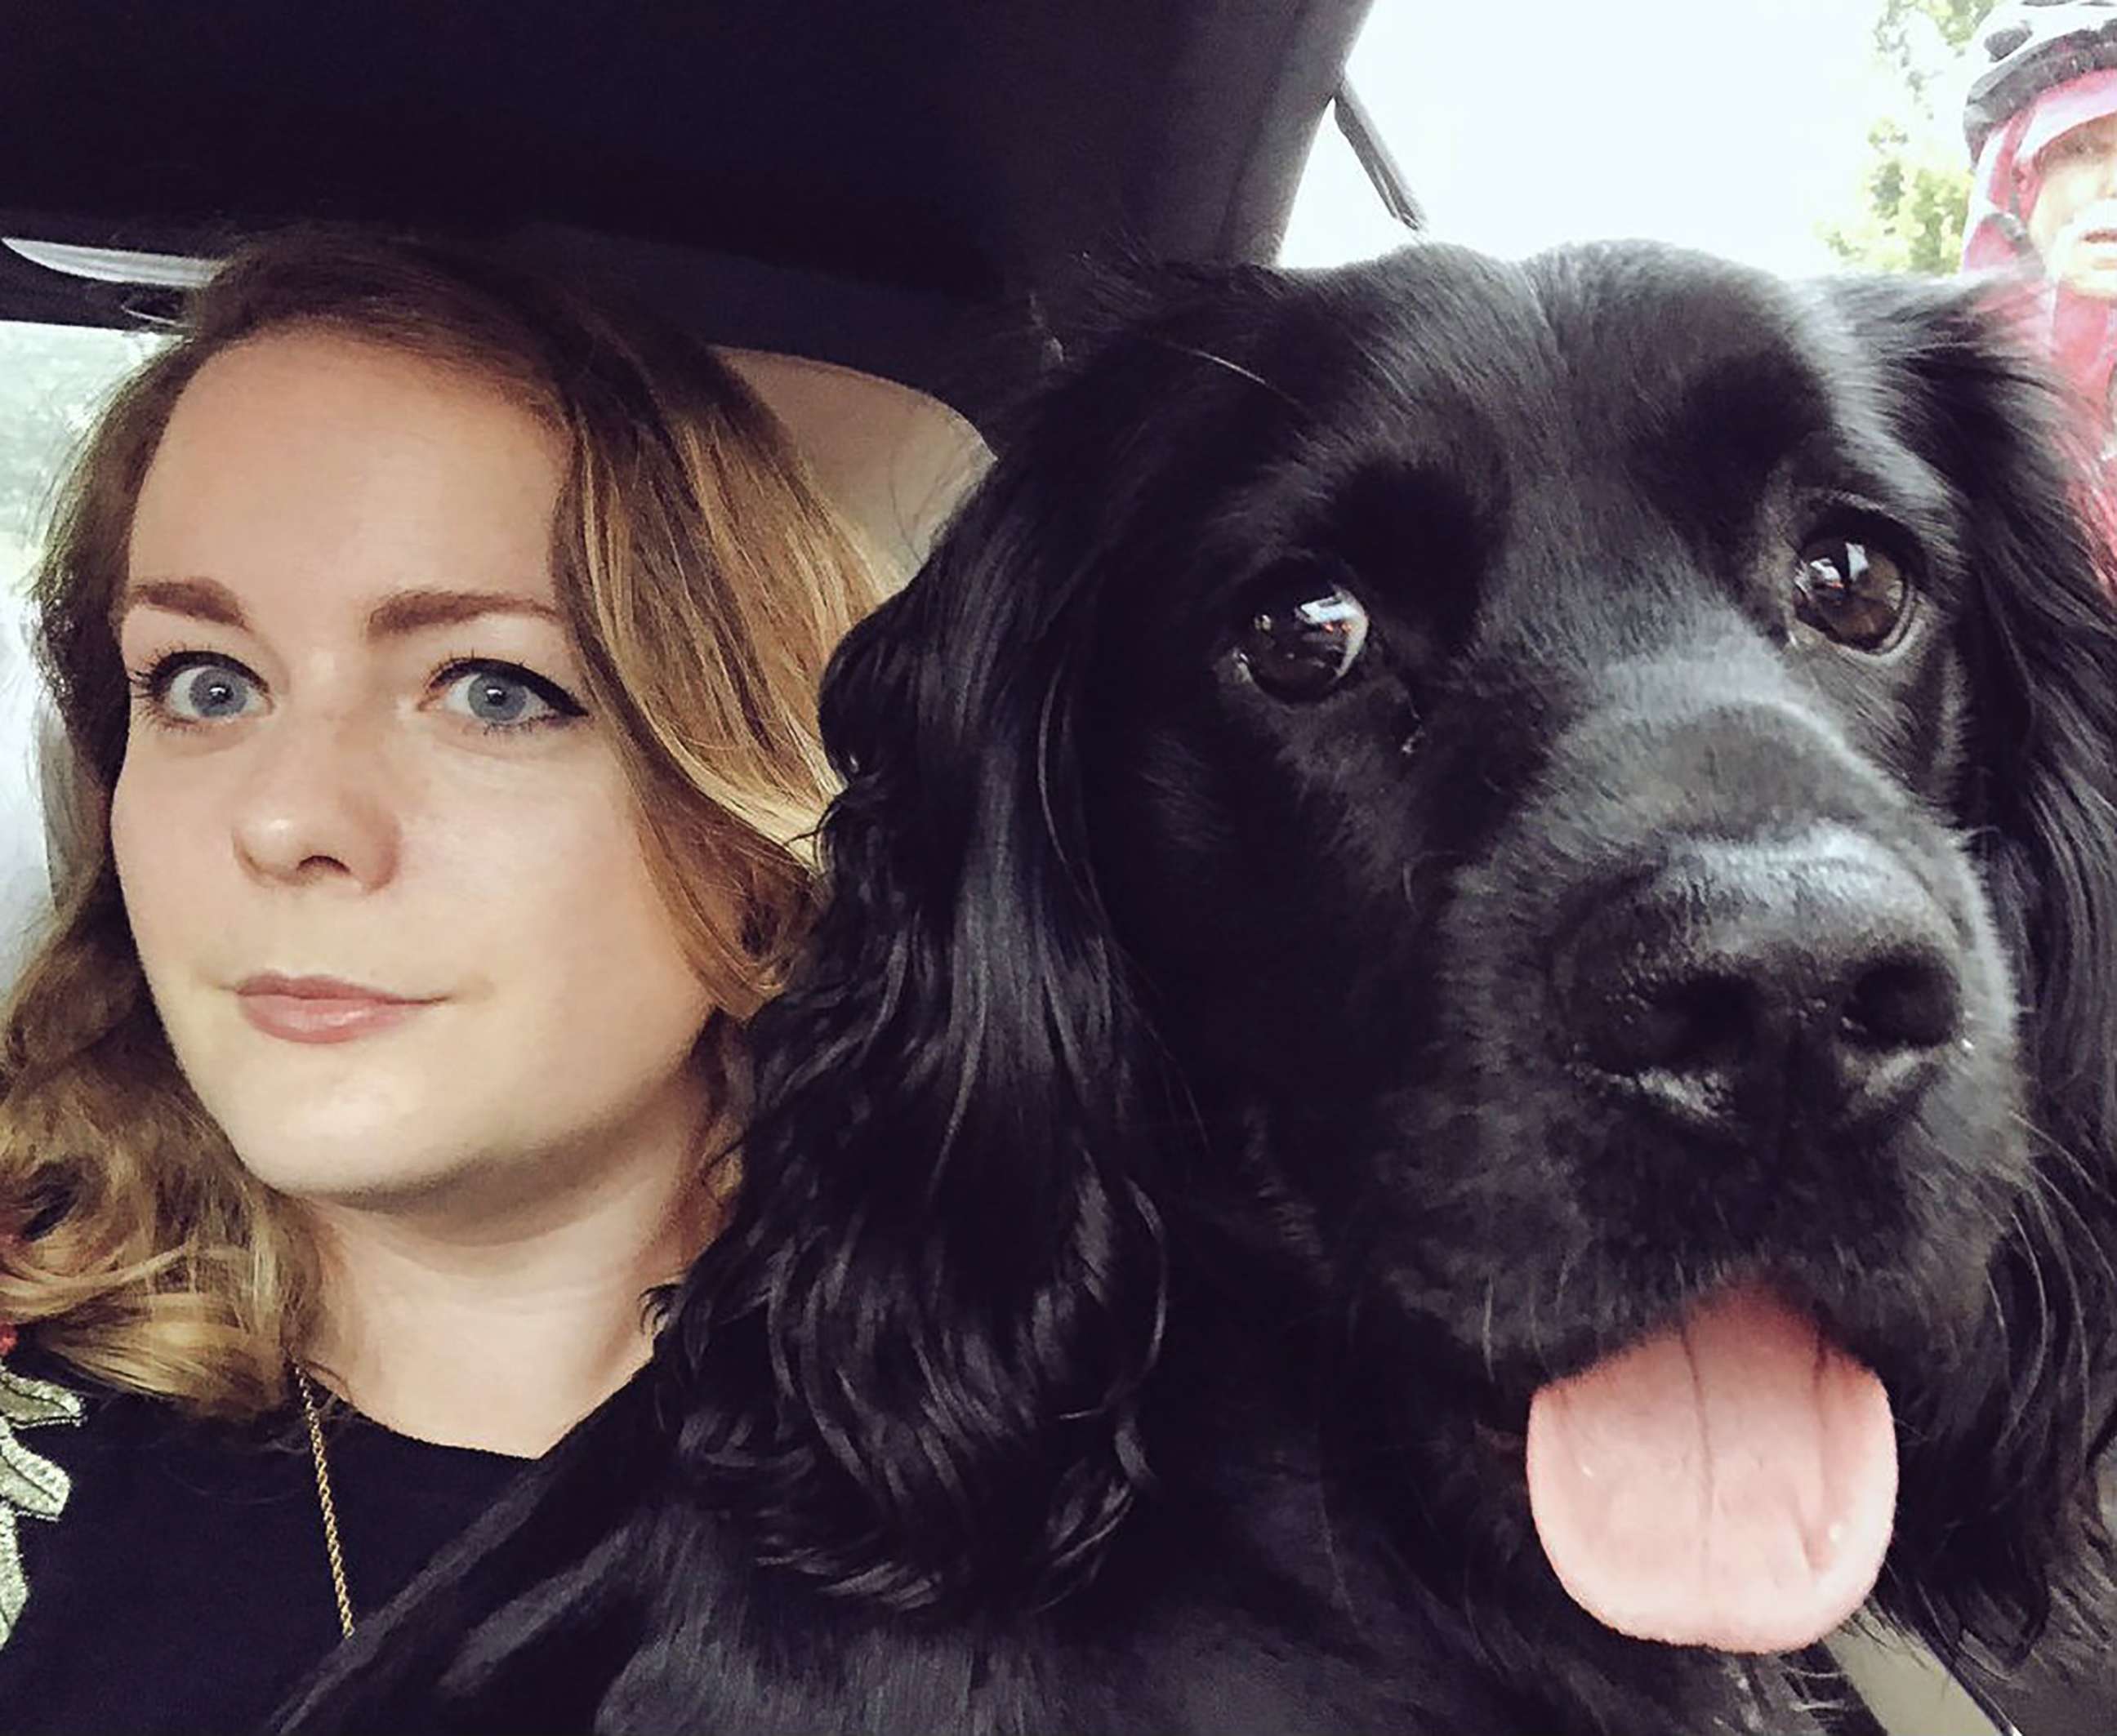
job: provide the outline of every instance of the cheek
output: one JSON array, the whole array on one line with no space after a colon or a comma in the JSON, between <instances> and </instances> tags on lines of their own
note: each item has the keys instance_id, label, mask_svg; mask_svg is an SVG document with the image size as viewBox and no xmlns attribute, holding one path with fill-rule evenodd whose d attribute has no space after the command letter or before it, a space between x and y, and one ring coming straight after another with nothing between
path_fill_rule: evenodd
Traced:
<instances>
[{"instance_id":1,"label":"cheek","mask_svg":"<svg viewBox=\"0 0 2117 1736\"><path fill-rule=\"evenodd\" d=\"M2046 175L2027 223L2032 241L2040 248L2047 247L2088 200L2094 177L2092 168L2069 163L2055 167Z\"/></svg>"},{"instance_id":2,"label":"cheek","mask_svg":"<svg viewBox=\"0 0 2117 1736\"><path fill-rule=\"evenodd\" d=\"M183 800L182 790L165 777L158 777L135 756L129 757L113 790L108 815L111 856L143 963L151 973L159 958L159 940L180 911L198 909L210 890L201 852L210 838Z\"/></svg>"},{"instance_id":3,"label":"cheek","mask_svg":"<svg viewBox=\"0 0 2117 1736\"><path fill-rule=\"evenodd\" d=\"M432 844L452 892L445 903L477 914L474 926L495 955L492 968L534 983L540 1005L592 1044L603 1030L643 1034L647 1025L702 1026L714 1003L689 962L680 928L664 903L628 818L626 801L613 790L607 799L566 804L543 813L535 827L524 831L510 825L480 834L460 813L439 828Z\"/></svg>"}]
</instances>

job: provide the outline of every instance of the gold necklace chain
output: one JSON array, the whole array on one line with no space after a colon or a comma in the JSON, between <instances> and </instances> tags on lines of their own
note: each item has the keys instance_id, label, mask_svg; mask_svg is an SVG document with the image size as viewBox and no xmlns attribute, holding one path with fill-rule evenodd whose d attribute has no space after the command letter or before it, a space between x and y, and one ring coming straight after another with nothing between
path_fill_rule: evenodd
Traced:
<instances>
[{"instance_id":1,"label":"gold necklace chain","mask_svg":"<svg viewBox=\"0 0 2117 1736\"><path fill-rule=\"evenodd\" d=\"M355 1628L319 1411L312 1383L304 1370L297 1365L293 1370L302 1403L311 1450L318 1499L330 1571L343 1636L350 1638Z\"/></svg>"}]
</instances>

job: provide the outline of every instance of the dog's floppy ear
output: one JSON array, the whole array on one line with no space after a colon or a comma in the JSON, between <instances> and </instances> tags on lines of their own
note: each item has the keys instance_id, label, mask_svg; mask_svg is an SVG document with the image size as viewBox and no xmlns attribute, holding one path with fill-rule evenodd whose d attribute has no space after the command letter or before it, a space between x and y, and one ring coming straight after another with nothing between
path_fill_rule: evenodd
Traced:
<instances>
[{"instance_id":1,"label":"dog's floppy ear","mask_svg":"<svg viewBox=\"0 0 2117 1736\"><path fill-rule=\"evenodd\" d=\"M786 993L755 1020L756 1098L736 1218L687 1282L663 1347L688 1391L711 1394L683 1423L683 1459L713 1478L761 1553L835 1588L904 1607L934 1607L975 1587L980 1606L1054 1596L1090 1563L1139 1479L1132 1399L1156 1351L1162 1296L1159 1228L1139 1180L1149 1162L1130 1066L1144 1048L1088 866L1076 748L1092 600L1093 447L1056 415L1028 432L973 496L912 584L847 639L825 684L825 739L847 785L822 831L830 900Z\"/></svg>"},{"instance_id":2,"label":"dog's floppy ear","mask_svg":"<svg viewBox=\"0 0 2117 1736\"><path fill-rule=\"evenodd\" d=\"M2050 1599L2099 1600L2106 1589L2106 1550L2087 1462L2109 1432L2117 1349L2117 1217L2111 1203L2117 1177L2117 618L2087 466L2059 391L2014 336L2004 305L1989 288L1875 283L1839 288L1841 304L1894 387L1897 431L1941 474L1958 497L1974 594L1962 633L1976 733L1962 816L2017 962L2040 1187L2017 1222L1992 1277L2001 1326L1957 1383L1962 1413L1907 1420L1904 1490L1885 1605L1944 1644L1965 1632L2011 1651L2045 1622Z\"/></svg>"}]
</instances>

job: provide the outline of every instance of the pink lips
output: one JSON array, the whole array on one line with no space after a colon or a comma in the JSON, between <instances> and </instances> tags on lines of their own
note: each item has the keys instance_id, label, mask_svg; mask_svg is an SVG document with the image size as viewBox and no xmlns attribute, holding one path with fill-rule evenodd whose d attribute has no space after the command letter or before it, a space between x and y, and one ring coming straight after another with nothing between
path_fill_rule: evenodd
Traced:
<instances>
[{"instance_id":1,"label":"pink lips","mask_svg":"<svg viewBox=\"0 0 2117 1736\"><path fill-rule=\"evenodd\" d=\"M237 985L238 1001L245 1018L262 1034L291 1042L314 1044L343 1043L394 1028L434 1002L430 1000L400 997L339 979L313 976L292 977L268 974L249 978Z\"/></svg>"}]
</instances>

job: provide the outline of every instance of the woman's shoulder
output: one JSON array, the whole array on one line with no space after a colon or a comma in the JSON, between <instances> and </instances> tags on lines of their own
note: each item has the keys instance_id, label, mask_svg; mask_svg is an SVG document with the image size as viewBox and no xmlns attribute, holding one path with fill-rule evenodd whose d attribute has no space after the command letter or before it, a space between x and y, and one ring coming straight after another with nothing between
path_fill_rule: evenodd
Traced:
<instances>
[{"instance_id":1,"label":"woman's shoulder","mask_svg":"<svg viewBox=\"0 0 2117 1736\"><path fill-rule=\"evenodd\" d=\"M0 1468L18 1463L16 1434L20 1430L56 1424L79 1424L85 1408L83 1393L60 1379L61 1367L21 1343L16 1328L0 1323ZM12 1485L0 1479L0 1499Z\"/></svg>"},{"instance_id":2,"label":"woman's shoulder","mask_svg":"<svg viewBox=\"0 0 2117 1736\"><path fill-rule=\"evenodd\" d=\"M116 1388L74 1370L23 1334L0 1368L0 1608L13 1612L0 1631L0 1722L47 1730L233 1729L253 1726L341 1637L319 1499L315 1458L297 1411L240 1425L201 1417L171 1401ZM490 1500L515 1467L509 1462L409 1441L346 1412L326 1426L347 1578L357 1609L372 1612Z\"/></svg>"},{"instance_id":3,"label":"woman's shoulder","mask_svg":"<svg viewBox=\"0 0 2117 1736\"><path fill-rule=\"evenodd\" d=\"M39 1346L33 1335L0 1326L0 1526L12 1512L17 1526L25 1517L58 1522L67 1508L85 1461L129 1453L181 1425L173 1407L159 1400L111 1386Z\"/></svg>"},{"instance_id":4,"label":"woman's shoulder","mask_svg":"<svg viewBox=\"0 0 2117 1736\"><path fill-rule=\"evenodd\" d=\"M5 1645L27 1600L19 1531L24 1522L55 1522L62 1516L71 1492L71 1477L62 1459L39 1452L35 1431L81 1424L86 1407L81 1393L51 1378L15 1356L18 1336L13 1327L0 1324L0 1645Z\"/></svg>"},{"instance_id":5,"label":"woman's shoulder","mask_svg":"<svg viewBox=\"0 0 2117 1736\"><path fill-rule=\"evenodd\" d=\"M301 1508L291 1454L245 1464L220 1431L201 1426L172 1402L117 1388L71 1368L23 1333L0 1365L0 1697L11 1726L51 1730L240 1727L269 1709L284 1676L323 1654L336 1637L328 1605L306 1619L275 1553L295 1561ZM238 1703L221 1698L210 1678L225 1673L251 1679ZM232 1502L249 1472L259 1501ZM243 1634L229 1619L238 1606L253 1630ZM258 1666L276 1653L289 1665Z\"/></svg>"}]
</instances>

